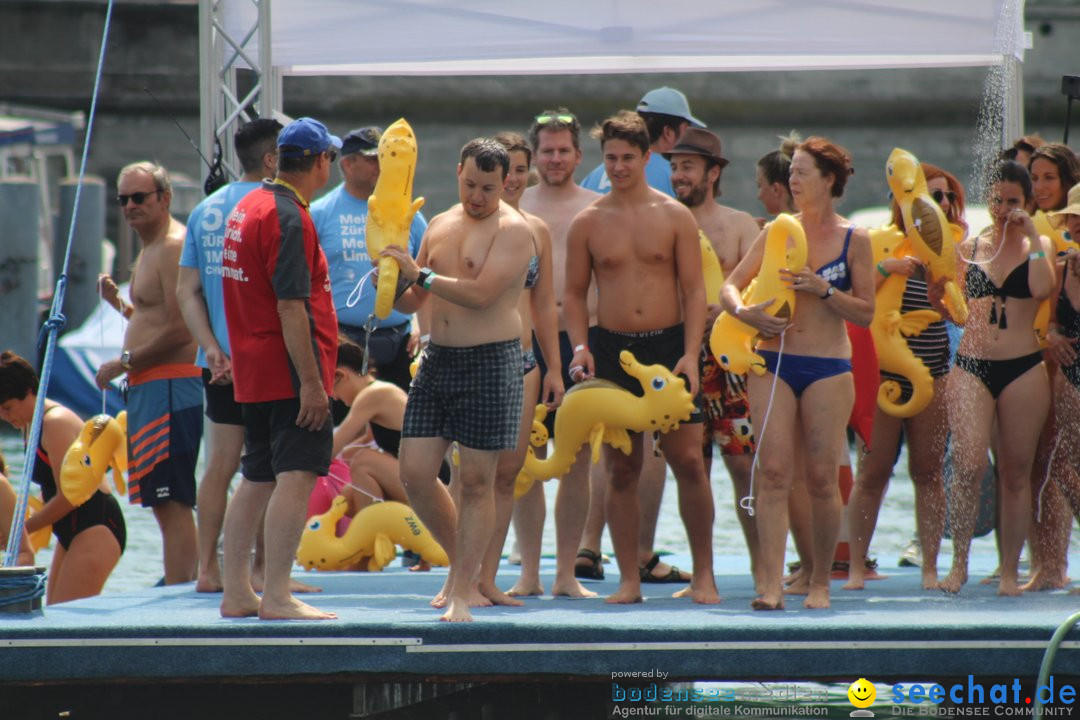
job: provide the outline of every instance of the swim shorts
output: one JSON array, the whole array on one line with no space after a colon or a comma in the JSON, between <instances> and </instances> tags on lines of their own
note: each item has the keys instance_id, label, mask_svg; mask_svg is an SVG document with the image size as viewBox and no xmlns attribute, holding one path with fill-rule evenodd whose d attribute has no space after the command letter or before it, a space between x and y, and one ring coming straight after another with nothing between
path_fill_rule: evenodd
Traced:
<instances>
[{"instance_id":1,"label":"swim shorts","mask_svg":"<svg viewBox=\"0 0 1080 720\"><path fill-rule=\"evenodd\" d=\"M402 438L441 437L475 450L498 451L513 449L517 444L524 392L520 339L509 340L468 347L450 347L429 343L425 349L418 371L411 384L403 423Z\"/></svg>"},{"instance_id":2,"label":"swim shorts","mask_svg":"<svg viewBox=\"0 0 1080 720\"><path fill-rule=\"evenodd\" d=\"M613 331L598 327L592 349L595 366L595 377L611 381L639 397L644 396L644 391L638 379L626 373L621 364L619 355L622 350L629 350L642 365L660 364L672 371L685 352L683 328L682 324L663 329L639 332L627 332ZM694 400L695 408L686 424L703 423L700 393Z\"/></svg>"},{"instance_id":3,"label":"swim shorts","mask_svg":"<svg viewBox=\"0 0 1080 720\"><path fill-rule=\"evenodd\" d=\"M235 400L232 383L224 384L210 384L211 372L207 369L202 369L202 380L205 397L205 415L211 421L217 424L243 426L243 416L241 406Z\"/></svg>"},{"instance_id":4,"label":"swim shorts","mask_svg":"<svg viewBox=\"0 0 1080 720\"><path fill-rule=\"evenodd\" d=\"M559 331L558 336L561 367L564 389L568 390L576 383L569 375L569 367L572 361L573 352L567 331ZM544 360L539 342L534 333L532 345L535 350L537 364L540 369L542 379L547 373L547 364ZM555 420L558 410L548 412L543 422L547 429L550 438L554 435ZM593 326L588 329L588 343L590 347L594 347L597 327ZM543 394L543 386L541 383L537 403L544 402Z\"/></svg>"},{"instance_id":5,"label":"swim shorts","mask_svg":"<svg viewBox=\"0 0 1080 720\"><path fill-rule=\"evenodd\" d=\"M196 503L195 468L202 435L203 392L200 368L189 364L168 364L129 374L127 398L128 421L129 501L150 507L172 500L194 507Z\"/></svg>"},{"instance_id":6,"label":"swim shorts","mask_svg":"<svg viewBox=\"0 0 1080 720\"><path fill-rule=\"evenodd\" d=\"M755 442L750 416L750 410L745 375L738 375L723 370L706 343L702 350L701 375L702 409L704 420L704 448L707 456L711 456L712 444L716 444L724 455L742 455L755 453Z\"/></svg>"},{"instance_id":7,"label":"swim shorts","mask_svg":"<svg viewBox=\"0 0 1080 720\"><path fill-rule=\"evenodd\" d=\"M244 453L241 460L243 477L251 482L274 482L278 474L293 471L311 472L318 476L327 475L332 458L333 444L333 424L329 416L320 430L311 430L297 426L296 421L300 411L299 397L253 403L241 403L244 422Z\"/></svg>"}]
</instances>

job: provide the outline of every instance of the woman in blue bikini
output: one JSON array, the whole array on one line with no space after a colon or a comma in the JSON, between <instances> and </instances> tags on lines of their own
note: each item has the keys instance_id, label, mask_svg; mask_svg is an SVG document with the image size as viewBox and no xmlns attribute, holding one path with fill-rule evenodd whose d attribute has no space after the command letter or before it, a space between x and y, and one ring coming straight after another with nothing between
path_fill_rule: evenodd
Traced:
<instances>
[{"instance_id":1,"label":"woman in blue bikini","mask_svg":"<svg viewBox=\"0 0 1080 720\"><path fill-rule=\"evenodd\" d=\"M792 158L789 183L808 242L809 267L781 270L781 276L798 293L794 316L789 319L773 317L764 311L766 304L743 306L741 292L759 272L763 255L764 231L725 284L721 299L725 309L759 330L762 339L757 350L766 360L767 372L762 376L750 373L748 381L752 417L762 418L756 467L758 528L765 576L764 591L752 603L753 609L783 609L782 573L788 526L788 497L792 484L792 461L797 437L801 439L805 455L804 470L811 500L813 545L808 594L803 605L808 608L829 608L829 579L842 513L837 477L844 445L844 430L854 403L854 388L845 320L868 327L873 314L874 281L869 235L836 213L834 206L852 172L848 152L823 138L813 137L799 145Z\"/></svg>"},{"instance_id":2,"label":"woman in blue bikini","mask_svg":"<svg viewBox=\"0 0 1080 720\"><path fill-rule=\"evenodd\" d=\"M953 439L954 474L949 505L954 550L952 568L939 587L948 592L958 592L967 580L968 559L976 512L975 503L996 418L1000 440L998 460L1001 564L1000 595L1017 595L1023 592L1017 581L1019 557L1030 523L1031 493L1030 477L1038 440L1050 403L1050 385L1033 323L1040 302L1054 292L1056 281L1051 241L1040 236L1025 208L1032 202L1032 184L1027 170L1016 162L1004 161L995 168L988 196L993 225L977 237L960 244L960 255L970 261L963 276L970 313L948 382L946 400Z\"/></svg>"}]
</instances>

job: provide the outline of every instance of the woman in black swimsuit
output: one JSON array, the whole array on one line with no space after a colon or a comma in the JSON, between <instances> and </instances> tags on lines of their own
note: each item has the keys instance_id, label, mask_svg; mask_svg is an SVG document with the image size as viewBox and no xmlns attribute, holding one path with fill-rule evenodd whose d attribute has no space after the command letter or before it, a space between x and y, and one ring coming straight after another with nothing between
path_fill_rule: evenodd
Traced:
<instances>
[{"instance_id":1,"label":"woman in black swimsuit","mask_svg":"<svg viewBox=\"0 0 1080 720\"><path fill-rule=\"evenodd\" d=\"M41 486L45 506L25 521L28 534L51 524L57 543L48 579L46 598L49 605L99 594L123 552L126 541L126 528L120 506L104 478L95 493L82 505L75 507L59 491L57 479L65 454L82 429L83 421L69 409L51 400L45 400L40 440L32 480ZM11 351L0 352L0 418L18 429L28 431L33 417L38 387L37 374L26 360Z\"/></svg>"},{"instance_id":2,"label":"woman in black swimsuit","mask_svg":"<svg viewBox=\"0 0 1080 720\"><path fill-rule=\"evenodd\" d=\"M998 477L1000 482L1001 574L998 594L1015 596L1023 591L1018 583L1018 562L1030 522L1031 492L1030 477L1039 435L1050 404L1050 386L1033 324L1039 303L1055 290L1055 273L1050 240L1040 236L1025 209L1032 200L1032 185L1026 168L1012 161L1004 161L995 168L988 198L994 224L979 236L960 245L960 254L970 262L963 276L970 313L948 382L946 399L954 445L954 475L949 504L954 547L952 568L939 587L948 592L958 592L967 580L967 564L976 513L977 484L984 473L995 418L999 437Z\"/></svg>"}]
</instances>

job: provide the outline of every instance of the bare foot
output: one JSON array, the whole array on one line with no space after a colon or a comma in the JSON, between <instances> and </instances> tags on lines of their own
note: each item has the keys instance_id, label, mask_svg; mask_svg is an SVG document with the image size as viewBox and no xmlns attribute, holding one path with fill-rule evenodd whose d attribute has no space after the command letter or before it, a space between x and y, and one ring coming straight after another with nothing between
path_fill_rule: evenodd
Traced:
<instances>
[{"instance_id":1,"label":"bare foot","mask_svg":"<svg viewBox=\"0 0 1080 720\"><path fill-rule=\"evenodd\" d=\"M581 598L590 598L597 597L597 593L587 589L575 578L571 578L567 581L562 581L557 578L553 584L552 591L552 595L558 597Z\"/></svg>"},{"instance_id":2,"label":"bare foot","mask_svg":"<svg viewBox=\"0 0 1080 720\"><path fill-rule=\"evenodd\" d=\"M322 591L321 588L305 584L297 580L290 578L289 589L290 593L317 593ZM264 578L260 575L253 575L251 581L253 590L257 593L262 593L264 589Z\"/></svg>"},{"instance_id":3,"label":"bare foot","mask_svg":"<svg viewBox=\"0 0 1080 720\"><path fill-rule=\"evenodd\" d=\"M441 589L430 602L430 605L435 608L442 608L446 606L447 600L449 594L450 580L450 575L448 574Z\"/></svg>"},{"instance_id":4,"label":"bare foot","mask_svg":"<svg viewBox=\"0 0 1080 720\"><path fill-rule=\"evenodd\" d=\"M471 603L461 599L455 598L448 601L446 611L440 618L441 621L450 622L472 622L473 618L469 609Z\"/></svg>"},{"instance_id":5,"label":"bare foot","mask_svg":"<svg viewBox=\"0 0 1080 720\"><path fill-rule=\"evenodd\" d=\"M644 602L638 586L628 586L621 584L616 592L606 598L605 601L610 604L634 604Z\"/></svg>"},{"instance_id":6,"label":"bare foot","mask_svg":"<svg viewBox=\"0 0 1080 720\"><path fill-rule=\"evenodd\" d=\"M336 613L322 611L304 603L291 596L288 601L281 603L268 602L265 598L260 605L258 614L261 620L318 620L337 619Z\"/></svg>"},{"instance_id":7,"label":"bare foot","mask_svg":"<svg viewBox=\"0 0 1080 720\"><path fill-rule=\"evenodd\" d=\"M714 583L706 581L697 586L693 583L689 586L672 594L672 597L677 598L690 597L695 603L702 604L717 604L721 602L721 598Z\"/></svg>"},{"instance_id":8,"label":"bare foot","mask_svg":"<svg viewBox=\"0 0 1080 720\"><path fill-rule=\"evenodd\" d=\"M1056 590L1065 588L1069 584L1069 579L1065 574L1063 570L1048 570L1040 569L1033 574L1029 581L1022 586L1022 591L1026 592L1033 591Z\"/></svg>"},{"instance_id":9,"label":"bare foot","mask_svg":"<svg viewBox=\"0 0 1080 720\"><path fill-rule=\"evenodd\" d=\"M936 568L929 568L924 565L922 569L922 589L927 590L933 590L938 589L939 585L938 576Z\"/></svg>"},{"instance_id":10,"label":"bare foot","mask_svg":"<svg viewBox=\"0 0 1080 720\"><path fill-rule=\"evenodd\" d=\"M854 569L849 572L848 581L841 588L845 590L861 590L865 589L865 577L864 572Z\"/></svg>"},{"instance_id":11,"label":"bare foot","mask_svg":"<svg viewBox=\"0 0 1080 720\"><path fill-rule=\"evenodd\" d=\"M1015 579L1007 579L1003 577L999 584L998 593L999 596L1018 596L1024 593L1024 588L1019 585Z\"/></svg>"},{"instance_id":12,"label":"bare foot","mask_svg":"<svg viewBox=\"0 0 1080 720\"><path fill-rule=\"evenodd\" d=\"M478 586L474 585L470 590L468 600L469 607L491 607L494 603L485 594L481 592Z\"/></svg>"},{"instance_id":13,"label":"bare foot","mask_svg":"<svg viewBox=\"0 0 1080 720\"><path fill-rule=\"evenodd\" d=\"M1000 566L999 566L990 575L980 580L980 584L984 585L988 585L996 583L1000 580L1001 575ZM965 581L966 583L966 576Z\"/></svg>"},{"instance_id":14,"label":"bare foot","mask_svg":"<svg viewBox=\"0 0 1080 720\"><path fill-rule=\"evenodd\" d=\"M240 593L226 594L223 598L220 607L220 613L222 617L230 618L253 617L258 615L260 607L260 599L253 591L248 593Z\"/></svg>"},{"instance_id":15,"label":"bare foot","mask_svg":"<svg viewBox=\"0 0 1080 720\"><path fill-rule=\"evenodd\" d=\"M953 568L944 580L939 583L938 587L943 591L951 593L958 593L968 579L966 569Z\"/></svg>"},{"instance_id":16,"label":"bare foot","mask_svg":"<svg viewBox=\"0 0 1080 720\"><path fill-rule=\"evenodd\" d=\"M806 572L800 571L789 584L783 588L783 593L787 595L806 595L809 591L809 577Z\"/></svg>"},{"instance_id":17,"label":"bare foot","mask_svg":"<svg viewBox=\"0 0 1080 720\"><path fill-rule=\"evenodd\" d=\"M753 610L760 611L769 611L784 610L783 594L773 595L764 595L764 594L751 601L750 605Z\"/></svg>"},{"instance_id":18,"label":"bare foot","mask_svg":"<svg viewBox=\"0 0 1080 720\"><path fill-rule=\"evenodd\" d=\"M519 578L515 585L506 593L513 597L523 597L540 596L544 594L544 590L543 586L538 579L530 581Z\"/></svg>"},{"instance_id":19,"label":"bare foot","mask_svg":"<svg viewBox=\"0 0 1080 720\"><path fill-rule=\"evenodd\" d=\"M830 606L830 599L829 586L811 585L809 589L807 596L804 601L804 608L811 609L828 609Z\"/></svg>"},{"instance_id":20,"label":"bare foot","mask_svg":"<svg viewBox=\"0 0 1080 720\"><path fill-rule=\"evenodd\" d=\"M196 582L195 591L198 593L218 593L223 592L223 584L219 576L199 575Z\"/></svg>"},{"instance_id":21,"label":"bare foot","mask_svg":"<svg viewBox=\"0 0 1080 720\"><path fill-rule=\"evenodd\" d=\"M481 583L478 589L481 594L494 605L520 607L524 605L524 602L508 595L493 585L489 585L485 583Z\"/></svg>"}]
</instances>

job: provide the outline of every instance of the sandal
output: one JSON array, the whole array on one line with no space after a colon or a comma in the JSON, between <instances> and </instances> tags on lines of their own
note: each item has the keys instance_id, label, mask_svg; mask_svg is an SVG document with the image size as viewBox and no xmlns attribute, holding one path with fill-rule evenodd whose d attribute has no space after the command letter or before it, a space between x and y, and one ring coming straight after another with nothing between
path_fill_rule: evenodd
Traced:
<instances>
[{"instance_id":1,"label":"sandal","mask_svg":"<svg viewBox=\"0 0 1080 720\"><path fill-rule=\"evenodd\" d=\"M658 553L654 553L647 563L643 567L639 568L641 582L645 583L668 584L676 583L685 584L690 582L690 578L685 578L681 570L674 565L670 566L669 572L662 576L654 575L652 572L659 563L661 559Z\"/></svg>"},{"instance_id":2,"label":"sandal","mask_svg":"<svg viewBox=\"0 0 1080 720\"><path fill-rule=\"evenodd\" d=\"M604 580L604 570L602 566L602 557L600 553L586 548L581 548L577 554L577 559L585 559L589 561L589 564L575 564L574 574L576 578L583 579L600 580Z\"/></svg>"}]
</instances>

